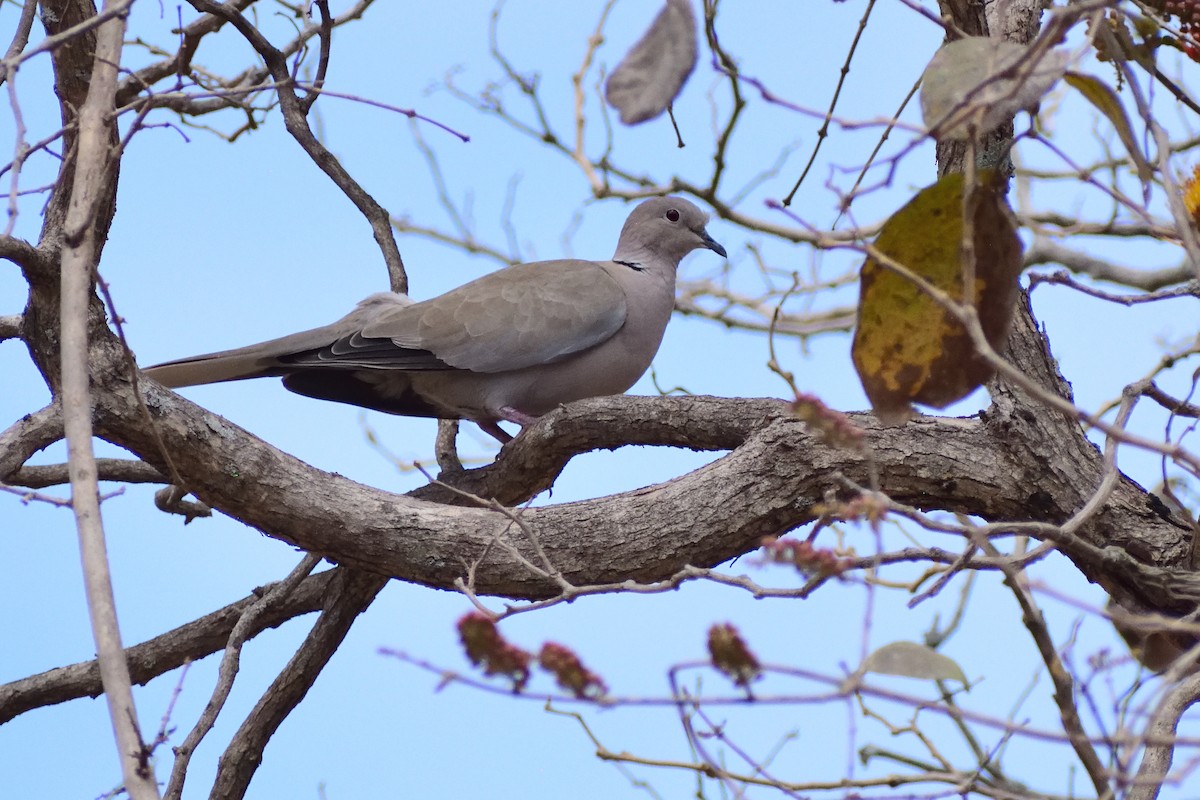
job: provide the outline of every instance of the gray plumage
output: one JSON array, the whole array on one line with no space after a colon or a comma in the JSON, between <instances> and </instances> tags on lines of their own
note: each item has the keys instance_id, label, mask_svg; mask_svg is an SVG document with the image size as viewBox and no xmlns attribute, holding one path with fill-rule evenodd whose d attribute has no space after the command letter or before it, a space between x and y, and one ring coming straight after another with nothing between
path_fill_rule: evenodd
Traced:
<instances>
[{"instance_id":1,"label":"gray plumage","mask_svg":"<svg viewBox=\"0 0 1200 800\"><path fill-rule=\"evenodd\" d=\"M612 260L597 262L573 259L518 264L485 276L429 300L414 302L404 295L383 292L364 299L350 314L327 326L240 348L173 361L147 368L146 375L171 388L260 377L281 376L286 388L300 394L401 415L470 419L503 442L511 438L496 423L503 420L525 425L561 404L589 397L624 393L646 371L656 353L674 305L676 269L680 260L694 249L708 248L725 257L725 251L705 230L707 216L686 199L669 197L647 200L634 209L624 225Z\"/></svg>"}]
</instances>

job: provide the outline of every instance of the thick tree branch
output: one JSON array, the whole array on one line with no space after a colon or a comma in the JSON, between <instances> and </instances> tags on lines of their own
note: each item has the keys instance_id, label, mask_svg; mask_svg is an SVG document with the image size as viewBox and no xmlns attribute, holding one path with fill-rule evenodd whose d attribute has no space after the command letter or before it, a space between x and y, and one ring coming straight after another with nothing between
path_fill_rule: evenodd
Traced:
<instances>
[{"instance_id":1,"label":"thick tree branch","mask_svg":"<svg viewBox=\"0 0 1200 800\"><path fill-rule=\"evenodd\" d=\"M736 449L712 464L669 483L606 498L522 511L521 522L533 529L555 565L574 585L664 578L685 565L711 566L744 552L766 535L780 534L813 519L828 490L842 487L838 474L867 485L868 464L861 454L829 445L775 401L687 398L604 398L573 404L550 414L503 451L495 466L458 474L454 485L513 506L549 485L570 456L588 449L631 443L685 446L697 449ZM477 593L544 598L557 588L506 553L503 544L529 555L526 537L505 515L479 508L449 508L399 497L316 470L270 447L230 423L155 387L146 398L169 450L201 500L271 535L346 565L447 589L474 564ZM902 428L881 428L870 415L853 415L885 480L881 488L899 502L978 515L988 520L1062 522L1085 503L1101 474L1100 454L1083 439L1075 450L1045 438L1032 455L999 413L984 425L980 421L925 418ZM1079 533L1093 547L1129 551L1151 566L1182 564L1188 548L1186 532L1170 521L1139 487L1122 478L1109 503ZM105 437L156 463L156 448L126 400L105 406L97 422ZM1187 574L1135 574L1115 583L1154 597L1160 607L1200 594ZM195 446L201 440L220 445L219 455ZM416 494L445 500L445 495L433 487ZM1095 579L1096 566L1081 565Z\"/></svg>"},{"instance_id":2,"label":"thick tree branch","mask_svg":"<svg viewBox=\"0 0 1200 800\"><path fill-rule=\"evenodd\" d=\"M63 428L59 404L55 403L20 419L0 434L0 480L4 479L18 469L35 453L52 443L61 439L63 435Z\"/></svg>"},{"instance_id":3,"label":"thick tree branch","mask_svg":"<svg viewBox=\"0 0 1200 800\"><path fill-rule=\"evenodd\" d=\"M42 276L47 276L51 274L54 266L39 250L29 243L21 239L11 236L0 236L0 258L13 262L29 277L30 273Z\"/></svg>"}]
</instances>

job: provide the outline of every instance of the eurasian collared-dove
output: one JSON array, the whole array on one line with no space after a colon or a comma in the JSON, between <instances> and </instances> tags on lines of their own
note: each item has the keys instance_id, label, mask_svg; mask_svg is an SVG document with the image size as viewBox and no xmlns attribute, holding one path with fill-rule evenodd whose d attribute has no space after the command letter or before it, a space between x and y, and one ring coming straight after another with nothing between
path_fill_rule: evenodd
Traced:
<instances>
[{"instance_id":1,"label":"eurasian collared-dove","mask_svg":"<svg viewBox=\"0 0 1200 800\"><path fill-rule=\"evenodd\" d=\"M669 197L650 199L636 207L624 225L612 261L568 259L521 264L494 272L429 300L414 302L404 295L383 292L366 298L348 315L330 325L237 349L196 356L147 368L146 374L169 388L280 375L286 388L300 394L401 415L471 420L503 442L512 438L496 424L503 419L523 426L561 404L580 399L626 392L650 366L673 309L676 271L679 261L693 249L708 248L725 257L725 250L705 230L707 216L686 199Z\"/></svg>"}]
</instances>

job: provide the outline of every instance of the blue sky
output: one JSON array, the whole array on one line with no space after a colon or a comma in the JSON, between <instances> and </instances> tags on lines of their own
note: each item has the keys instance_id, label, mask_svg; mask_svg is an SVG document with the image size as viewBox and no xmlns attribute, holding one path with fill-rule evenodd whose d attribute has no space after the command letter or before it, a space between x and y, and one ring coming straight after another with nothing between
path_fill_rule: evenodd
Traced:
<instances>
[{"instance_id":1,"label":"blue sky","mask_svg":"<svg viewBox=\"0 0 1200 800\"><path fill-rule=\"evenodd\" d=\"M330 321L387 284L382 262L365 221L293 144L276 116L232 145L202 130L158 128L137 135L123 163L118 216L101 265L142 364L250 343ZM541 704L452 686L438 692L436 678L376 652L396 648L452 669L466 669L452 623L470 607L461 595L392 583L358 625L319 682L267 750L249 797L645 797L613 766L600 762L576 722L544 712ZM628 207L613 200L588 203L588 184L570 162L470 109L440 86L447 75L470 92L500 75L487 53L488 2L437 4L382 4L336 34L330 89L416 110L471 136L469 143L380 109L331 97L317 103L324 142L392 214L437 227L449 225L414 134L435 150L451 198L469 206L481 240L505 246L499 216L514 185L512 217L522 258L608 257ZM711 622L734 621L765 662L799 664L830 675L857 664L868 593L859 585L834 586L803 602L756 600L736 590L693 584L663 596L591 598L505 621L504 634L528 648L552 639L573 646L619 696L662 696L669 665L703 657L705 631ZM136 643L242 597L253 587L285 576L300 554L220 516L185 526L153 509L151 487L132 486L103 505L125 642ZM70 511L0 495L0 604L0 682L92 656ZM430 461L434 425L296 397L271 380L188 389L183 394L315 466L399 492L424 482L414 471L400 472L366 442L365 424L400 458ZM763 78L776 94L811 109L824 109L864 6L859 2L764 0L723 9L722 38L746 74ZM1194 333L1194 311L1182 303L1123 309L1044 286L1034 301L1080 404L1095 407L1148 370L1166 341ZM94 798L118 782L103 701L83 700L27 714L0 728L0 772L12 797ZM963 631L945 649L979 685L963 702L1004 717L1029 684L1035 687L1016 717L1051 726L1050 692L1012 602L993 576L981 576ZM769 710L718 709L740 741L761 757L792 731L776 765L797 781L840 771L853 757L846 721L854 716L857 743L908 747L841 704ZM551 4L509 0L499 28L499 43L519 71L537 74L554 127L571 134L571 80L599 14L600 3ZM696 319L675 319L654 366L659 385L724 396L785 396L787 387L766 369L767 341ZM940 31L900 3L880 3L838 110L845 119L876 120L890 116L940 41ZM679 151L666 119L615 133L614 159L653 176L704 180L710 168L711 96L724 108L728 92L703 57L676 108L689 147ZM815 142L819 120L771 106L748 90L744 126L730 153L729 186L743 184L795 147L780 174L750 191L740 208L778 223L762 202L786 193ZM574 459L545 503L600 496L672 478L715 456L627 447ZM193 761L187 797L203 797L224 742L312 624L309 616L250 642L230 704ZM803 388L844 411L866 407L843 336L824 336L807 343L780 342L781 357ZM585 711L605 746L653 758L690 759L671 709ZM872 126L833 134L793 208L815 225L830 225L838 212L827 183L846 187L880 132ZM853 266L854 258L768 241L716 220L708 230L728 249L737 286L755 286L751 246L782 269L830 277ZM399 239L415 297L433 296L499 265L413 236ZM953 612L958 586L909 611L903 591L875 590L869 645L914 637ZM47 393L18 342L0 342L0 418L6 423L45 404ZM890 188L872 193L854 207L860 221L878 220L934 177L930 146L908 155ZM1010 764L1034 764L1026 778L1050 792L1086 791L1069 777L1067 749L1011 742ZM31 140L55 128L47 58L24 65L16 82ZM597 60L611 68L648 23L658 4L624 2L611 15ZM209 696L217 661L209 657L189 670L173 715L178 743ZM1093 607L1105 599L1061 559L1051 558L1033 576ZM135 5L130 33L170 46L175 8ZM175 672L136 691L142 725L154 729L179 679ZM198 62L233 73L249 59L247 48L230 33L202 48ZM1089 118L1069 107L1053 120L1066 142L1093 149ZM635 774L667 797L695 789L692 775L641 768ZM1101 620L1084 618L1075 647L1079 657L1118 644ZM0 315L19 312L24 287L14 269L0 269ZM748 556L729 569L786 586L795 579ZM1146 486L1155 483L1156 459L1128 452L1121 464ZM1065 642L1078 611L1048 599L1054 632ZM40 196L23 200L17 234L36 237ZM702 251L683 262L682 279L720 268L716 255ZM55 166L44 158L29 164L26 186L43 184ZM1171 251L1143 250L1129 256L1153 266L1173 263ZM880 681L908 693L932 697L929 685L897 678ZM850 526L845 535L861 553L875 546L868 531ZM490 458L489 440L466 433L463 451ZM1048 208L1091 208L1076 196L1048 196ZM264 13L266 28L281 42L288 24ZM590 153L604 143L594 103ZM803 690L773 678L758 694ZM205 121L225 131L239 124L231 114ZM1156 432L1162 418L1148 410L1138 422ZM12 121L0 114L0 141L11 141ZM960 406L965 415L987 402L979 393ZM38 456L38 464L62 460L57 446ZM704 686L724 692L719 676L707 675ZM852 302L853 288L823 302ZM655 392L648 375L632 392ZM0 30L16 16L5 6Z\"/></svg>"}]
</instances>

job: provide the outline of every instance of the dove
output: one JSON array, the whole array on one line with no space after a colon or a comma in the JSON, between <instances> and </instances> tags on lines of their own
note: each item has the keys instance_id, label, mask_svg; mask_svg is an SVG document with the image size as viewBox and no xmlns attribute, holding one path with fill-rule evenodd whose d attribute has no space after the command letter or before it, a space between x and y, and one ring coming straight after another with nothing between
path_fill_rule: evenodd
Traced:
<instances>
[{"instance_id":1,"label":"dove","mask_svg":"<svg viewBox=\"0 0 1200 800\"><path fill-rule=\"evenodd\" d=\"M498 424L503 420L524 427L559 405L586 398L624 393L643 375L657 352L674 307L676 271L680 260L694 250L708 248L724 258L727 251L706 232L707 215L689 201L676 197L656 197L637 205L624 224L612 260L563 259L519 264L491 273L433 298L417 302L402 294L380 292L365 299L350 313L332 324L252 345L163 363L147 368L144 374L170 388L264 377L282 377L284 388L299 394L399 415L470 420L503 443L513 437Z\"/></svg>"}]
</instances>

